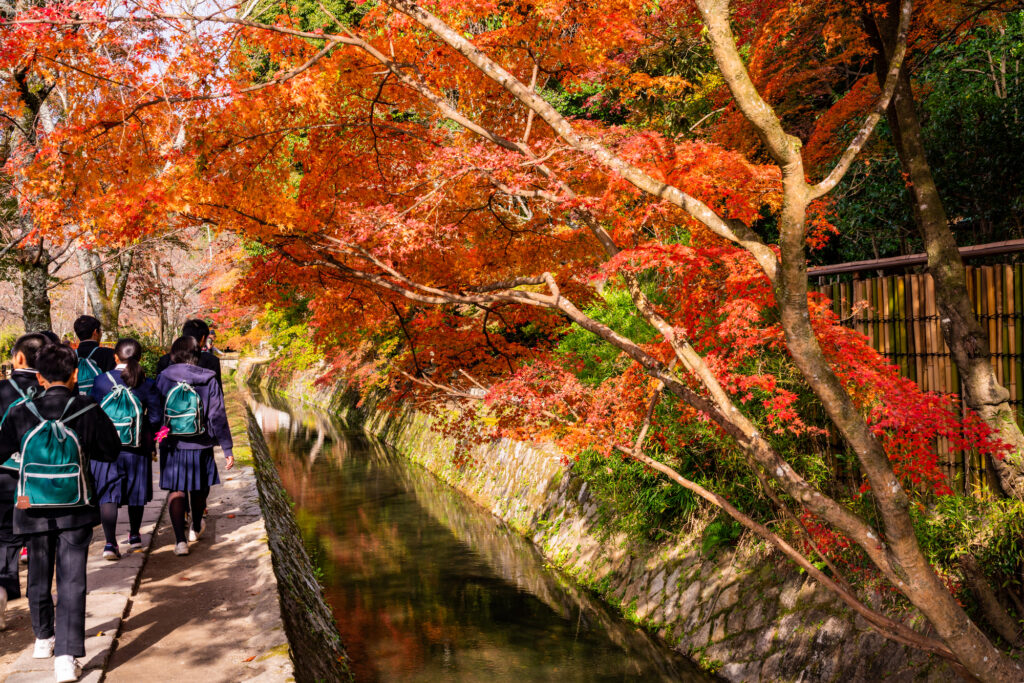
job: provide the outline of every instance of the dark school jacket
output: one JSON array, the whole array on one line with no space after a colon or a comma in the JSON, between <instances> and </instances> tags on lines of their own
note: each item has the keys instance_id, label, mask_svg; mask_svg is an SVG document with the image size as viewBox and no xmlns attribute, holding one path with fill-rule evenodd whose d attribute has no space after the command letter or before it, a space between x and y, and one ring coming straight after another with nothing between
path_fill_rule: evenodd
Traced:
<instances>
[{"instance_id":1,"label":"dark school jacket","mask_svg":"<svg viewBox=\"0 0 1024 683\"><path fill-rule=\"evenodd\" d=\"M201 351L198 363L198 367L210 370L215 373L217 382L223 387L221 372L221 364L216 355L206 351ZM171 366L170 354L165 354L157 361L156 370L158 375Z\"/></svg>"},{"instance_id":2,"label":"dark school jacket","mask_svg":"<svg viewBox=\"0 0 1024 683\"><path fill-rule=\"evenodd\" d=\"M130 390L140 402L144 410L144 414L139 447L134 448L121 444L120 451L145 456L151 455L155 449L154 435L161 425L163 414L163 399L156 387L155 381L147 378L137 387ZM110 378L118 384L125 384L121 377L121 369L116 369L98 376L95 380L90 396L99 403L114 388Z\"/></svg>"},{"instance_id":3,"label":"dark school jacket","mask_svg":"<svg viewBox=\"0 0 1024 683\"><path fill-rule=\"evenodd\" d=\"M120 442L115 426L97 404L94 408L67 422L67 426L75 432L83 451L85 475L91 489L94 488L88 460L111 462L116 461L120 447ZM61 529L69 529L96 525L99 521L98 507L82 505L69 508L14 510L14 532L20 534L29 534ZM14 407L0 430L0 458L5 460L20 449L22 437L40 423L24 404ZM92 398L82 396L64 387L52 387L34 400L37 410L45 419L57 419L62 413L70 398L74 399L67 414L73 413L95 402Z\"/></svg>"},{"instance_id":4,"label":"dark school jacket","mask_svg":"<svg viewBox=\"0 0 1024 683\"><path fill-rule=\"evenodd\" d=\"M114 369L116 365L113 349L99 346L97 342L89 340L80 342L77 351L79 359L83 359L87 357L92 353L90 359L95 363L101 372L107 372Z\"/></svg>"},{"instance_id":5,"label":"dark school jacket","mask_svg":"<svg viewBox=\"0 0 1024 683\"><path fill-rule=\"evenodd\" d=\"M37 372L33 369L14 369L9 379L0 380L0 418L4 415L12 404L21 398L21 394L9 383L11 379L20 387L21 391L27 394L31 391L37 394L42 392L37 380ZM19 475L16 471L8 469L0 469L0 488L5 496L9 493L13 496L13 489Z\"/></svg>"},{"instance_id":6,"label":"dark school jacket","mask_svg":"<svg viewBox=\"0 0 1024 683\"><path fill-rule=\"evenodd\" d=\"M34 389L36 393L41 393L37 378L37 372L33 369L16 369L11 374L9 379L0 380L0 416L2 416L9 406L22 397L15 388L10 385L10 380L12 380L26 393Z\"/></svg>"},{"instance_id":7,"label":"dark school jacket","mask_svg":"<svg viewBox=\"0 0 1024 683\"><path fill-rule=\"evenodd\" d=\"M158 390L164 399L178 382L186 382L194 388L200 397L205 415L205 433L199 435L169 439L170 445L184 449L195 450L203 449L218 445L223 449L225 457L233 456L233 442L226 414L223 390L213 371L193 365L185 364L175 364L169 366L157 377L156 384Z\"/></svg>"}]
</instances>

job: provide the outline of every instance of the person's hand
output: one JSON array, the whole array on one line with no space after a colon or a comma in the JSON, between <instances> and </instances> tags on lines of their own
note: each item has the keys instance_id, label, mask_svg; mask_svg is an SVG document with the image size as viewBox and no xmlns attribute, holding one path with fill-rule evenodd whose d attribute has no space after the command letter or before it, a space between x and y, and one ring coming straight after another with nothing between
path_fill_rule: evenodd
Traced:
<instances>
[{"instance_id":1,"label":"person's hand","mask_svg":"<svg viewBox=\"0 0 1024 683\"><path fill-rule=\"evenodd\" d=\"M233 468L234 464L234 457L232 456L227 456L226 461L226 468L227 470L231 470Z\"/></svg>"}]
</instances>

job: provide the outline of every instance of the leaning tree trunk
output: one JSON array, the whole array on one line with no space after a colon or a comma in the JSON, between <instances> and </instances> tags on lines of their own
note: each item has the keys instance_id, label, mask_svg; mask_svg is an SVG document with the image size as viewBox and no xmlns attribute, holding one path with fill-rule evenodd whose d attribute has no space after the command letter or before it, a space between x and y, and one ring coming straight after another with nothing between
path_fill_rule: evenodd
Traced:
<instances>
[{"instance_id":1,"label":"leaning tree trunk","mask_svg":"<svg viewBox=\"0 0 1024 683\"><path fill-rule=\"evenodd\" d=\"M1006 496L1024 498L1024 435L1017 423L1007 389L999 382L991 365L988 341L984 330L978 321L967 289L965 269L928 161L909 76L903 72L886 114L902 167L909 179L915 219L927 256L927 267L934 281L936 303L940 316L943 337L957 366L963 385L963 399L1013 450L1002 460L990 458L989 462L998 479L999 487ZM878 83L884 83L891 46L884 37L893 36L892 11L884 21L865 17L864 24L877 47L875 64ZM898 6L890 1L890 8Z\"/></svg>"},{"instance_id":2,"label":"leaning tree trunk","mask_svg":"<svg viewBox=\"0 0 1024 683\"><path fill-rule=\"evenodd\" d=\"M104 332L115 334L119 327L119 315L133 261L133 251L127 250L115 259L117 270L114 276L114 280L109 289L103 263L97 253L80 248L78 255L84 283L93 314L100 322Z\"/></svg>"}]
</instances>

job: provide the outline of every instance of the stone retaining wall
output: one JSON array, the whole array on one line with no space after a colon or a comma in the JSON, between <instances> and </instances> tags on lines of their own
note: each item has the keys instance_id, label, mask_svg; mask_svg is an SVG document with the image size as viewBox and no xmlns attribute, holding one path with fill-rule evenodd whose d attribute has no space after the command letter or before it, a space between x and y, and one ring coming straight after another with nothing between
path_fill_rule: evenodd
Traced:
<instances>
[{"instance_id":1,"label":"stone retaining wall","mask_svg":"<svg viewBox=\"0 0 1024 683\"><path fill-rule=\"evenodd\" d=\"M351 681L353 677L348 664L349 659L342 643L331 611L324 600L321 587L313 573L312 563L306 551L287 496L271 457L263 433L247 409L247 429L253 457L261 507L263 511L272 558L279 589L281 611L289 642L295 677L299 683L313 683Z\"/></svg>"},{"instance_id":2,"label":"stone retaining wall","mask_svg":"<svg viewBox=\"0 0 1024 683\"><path fill-rule=\"evenodd\" d=\"M700 533L684 534L670 543L658 545L643 544L601 529L597 504L585 483L561 466L557 453L506 440L475 449L468 463L458 467L453 463L454 444L432 429L430 417L412 410L389 414L367 404L356 409L353 401L325 387L315 387L299 376L277 390L332 409L461 491L535 543L550 562L589 587L637 623L658 634L706 668L732 681L840 681L852 683L875 681L947 681L957 679L942 661L883 639L830 594L776 554L757 544L741 544L740 549L703 554Z\"/></svg>"}]
</instances>

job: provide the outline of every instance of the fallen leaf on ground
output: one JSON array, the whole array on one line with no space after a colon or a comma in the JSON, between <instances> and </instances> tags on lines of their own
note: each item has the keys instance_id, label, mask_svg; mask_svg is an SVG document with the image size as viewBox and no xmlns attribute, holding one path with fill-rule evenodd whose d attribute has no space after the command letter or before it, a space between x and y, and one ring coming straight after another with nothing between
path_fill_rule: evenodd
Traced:
<instances>
[{"instance_id":1,"label":"fallen leaf on ground","mask_svg":"<svg viewBox=\"0 0 1024 683\"><path fill-rule=\"evenodd\" d=\"M255 659L255 655L254 655L242 660L245 662L249 662Z\"/></svg>"}]
</instances>

